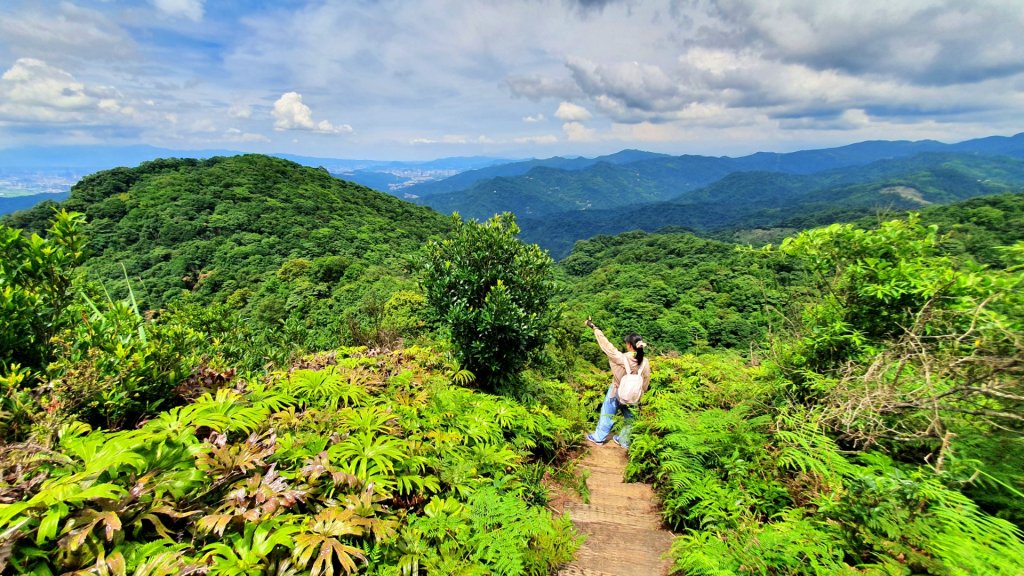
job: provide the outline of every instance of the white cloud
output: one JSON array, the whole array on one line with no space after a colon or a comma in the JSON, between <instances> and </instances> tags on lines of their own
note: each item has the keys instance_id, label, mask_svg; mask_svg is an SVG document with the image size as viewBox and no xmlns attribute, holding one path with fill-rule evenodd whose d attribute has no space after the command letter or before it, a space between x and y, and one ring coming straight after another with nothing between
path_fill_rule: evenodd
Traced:
<instances>
[{"instance_id":1,"label":"white cloud","mask_svg":"<svg viewBox=\"0 0 1024 576\"><path fill-rule=\"evenodd\" d=\"M574 142L583 142L594 141L598 135L596 130L587 127L579 122L566 122L562 127L568 140Z\"/></svg>"},{"instance_id":2,"label":"white cloud","mask_svg":"<svg viewBox=\"0 0 1024 576\"><path fill-rule=\"evenodd\" d=\"M23 3L30 7L21 13L10 13L6 11L5 1L0 4L0 61L30 56L58 66L70 66L74 63L118 62L122 64L132 62L137 55L137 46L130 34L120 27L114 19L100 11L81 7L69 2L62 2L57 6L47 6L42 2Z\"/></svg>"},{"instance_id":3,"label":"white cloud","mask_svg":"<svg viewBox=\"0 0 1024 576\"><path fill-rule=\"evenodd\" d=\"M242 104L235 104L229 107L228 112L229 117L237 119L248 119L252 117L252 110L250 106Z\"/></svg>"},{"instance_id":4,"label":"white cloud","mask_svg":"<svg viewBox=\"0 0 1024 576\"><path fill-rule=\"evenodd\" d=\"M153 5L159 10L173 16L181 16L197 22L203 19L204 11L204 0L152 0Z\"/></svg>"},{"instance_id":5,"label":"white cloud","mask_svg":"<svg viewBox=\"0 0 1024 576\"><path fill-rule=\"evenodd\" d=\"M547 98L572 98L581 95L580 88L570 79L535 76L529 77L514 76L506 78L505 82L511 94L516 97L526 98L533 101L537 101Z\"/></svg>"},{"instance_id":6,"label":"white cloud","mask_svg":"<svg viewBox=\"0 0 1024 576\"><path fill-rule=\"evenodd\" d=\"M172 139L180 148L264 131L282 151L422 157L432 150L409 144L463 145L465 153L490 152L528 156L534 143L560 154L603 152L647 142L664 143L660 149L715 153L846 143L855 139L928 137L949 141L1022 129L1011 124L1024 110L1024 19L1020 0L862 0L852 3L801 0L542 0L474 3L457 0L409 0L405 2L258 2L206 4L206 0L0 0L0 74L21 67L0 83L0 145L85 138L83 130L99 141L112 134L149 140ZM366 128L356 137L324 141L301 133L345 133L352 129L339 121L353 118ZM284 92L294 90L276 109L265 96ZM49 70L34 68L19 59L30 57L45 64ZM276 137L260 121L291 132Z\"/></svg>"},{"instance_id":7,"label":"white cloud","mask_svg":"<svg viewBox=\"0 0 1024 576\"><path fill-rule=\"evenodd\" d=\"M570 102L562 101L553 116L559 119L568 122L575 122L588 120L592 118L592 114L586 108Z\"/></svg>"},{"instance_id":8,"label":"white cloud","mask_svg":"<svg viewBox=\"0 0 1024 576\"><path fill-rule=\"evenodd\" d=\"M474 138L466 135L448 134L437 138L412 138L409 142L414 145L447 144L450 145L454 144L458 145L471 144L491 144L496 142L492 139L484 135L480 135Z\"/></svg>"},{"instance_id":9,"label":"white cloud","mask_svg":"<svg viewBox=\"0 0 1024 576\"><path fill-rule=\"evenodd\" d=\"M554 135L539 135L537 136L526 136L513 138L511 141L517 144L529 144L544 145L557 143L559 140L558 136Z\"/></svg>"},{"instance_id":10,"label":"white cloud","mask_svg":"<svg viewBox=\"0 0 1024 576\"><path fill-rule=\"evenodd\" d=\"M303 103L301 94L293 91L285 93L274 103L272 114L275 120L274 129L279 131L292 130L301 130L327 134L353 133L352 126L345 124L335 125L326 120L313 121L311 108Z\"/></svg>"},{"instance_id":11,"label":"white cloud","mask_svg":"<svg viewBox=\"0 0 1024 576\"><path fill-rule=\"evenodd\" d=\"M135 108L127 104L123 96L115 89L104 86L88 85L75 79L71 74L37 59L20 58L0 78L0 117L13 122L74 123L97 124L126 119L135 115Z\"/></svg>"},{"instance_id":12,"label":"white cloud","mask_svg":"<svg viewBox=\"0 0 1024 576\"><path fill-rule=\"evenodd\" d=\"M251 143L256 142L270 142L269 138L261 134L246 132L236 128L230 128L224 132L224 140L231 142Z\"/></svg>"}]
</instances>

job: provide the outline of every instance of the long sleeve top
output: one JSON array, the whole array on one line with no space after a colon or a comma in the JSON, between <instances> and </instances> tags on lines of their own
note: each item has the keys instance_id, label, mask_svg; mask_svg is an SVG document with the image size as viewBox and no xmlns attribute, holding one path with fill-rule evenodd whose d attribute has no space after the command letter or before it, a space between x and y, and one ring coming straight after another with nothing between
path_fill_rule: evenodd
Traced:
<instances>
[{"instance_id":1,"label":"long sleeve top","mask_svg":"<svg viewBox=\"0 0 1024 576\"><path fill-rule=\"evenodd\" d=\"M634 354L621 352L607 339L601 330L595 327L593 331L601 350L605 353L608 358L613 377L613 385L617 389L620 381L626 372L626 366L623 361L629 362L629 371L635 373L637 369L637 363ZM651 370L649 362L645 358L639 370L643 380L643 390L645 393L650 384Z\"/></svg>"}]
</instances>

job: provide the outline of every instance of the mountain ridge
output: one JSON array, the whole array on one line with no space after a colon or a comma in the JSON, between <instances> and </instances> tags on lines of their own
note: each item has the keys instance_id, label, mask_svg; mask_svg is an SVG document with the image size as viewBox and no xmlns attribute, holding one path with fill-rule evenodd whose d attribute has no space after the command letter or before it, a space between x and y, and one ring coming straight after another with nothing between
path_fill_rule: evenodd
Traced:
<instances>
[{"instance_id":1,"label":"mountain ridge","mask_svg":"<svg viewBox=\"0 0 1024 576\"><path fill-rule=\"evenodd\" d=\"M863 166L879 161L910 157L924 153L941 152L992 156L1001 154L1024 159L1024 132L1010 137L995 136L949 144L932 140L914 141L866 141L838 147L782 153L761 152L737 158L693 155L661 156L610 164L623 173L612 177L619 185L632 175L645 191L653 191L659 200L667 200L676 195L703 187L734 172L766 171L799 174L812 174L846 167ZM474 180L471 187L463 190L423 195L413 200L441 211L455 211L479 219L485 219L495 213L514 210L522 203L514 196L494 197L494 178ZM528 170L518 175L506 175L501 187L506 193L513 192L517 185L537 196L546 188L549 192L556 186L526 179L531 178ZM430 190L439 190L490 173L487 168L429 184ZM587 173L600 163L579 162L572 170L557 166L547 167L570 171L578 178L587 178ZM528 162L496 167L504 172L536 167ZM556 194L548 194L550 204L557 205L559 201ZM619 190L624 197L632 196L636 190ZM592 181L592 188L599 191L606 186ZM418 188L412 185L406 192L413 195Z\"/></svg>"},{"instance_id":2,"label":"mountain ridge","mask_svg":"<svg viewBox=\"0 0 1024 576\"><path fill-rule=\"evenodd\" d=\"M829 215L842 215L841 220L847 220L878 212L911 210L934 204L945 204L979 196L1024 190L1024 158L947 153L929 153L807 175L764 172L736 172L705 186L666 200L611 209L554 213L539 217L523 217L520 222L524 238L549 250L557 258L565 257L575 242L600 234L611 235L636 229L651 232L667 227L678 227L706 235L729 229L773 227L798 219L817 224L829 224ZM894 191L901 188L906 188L901 195Z\"/></svg>"}]
</instances>

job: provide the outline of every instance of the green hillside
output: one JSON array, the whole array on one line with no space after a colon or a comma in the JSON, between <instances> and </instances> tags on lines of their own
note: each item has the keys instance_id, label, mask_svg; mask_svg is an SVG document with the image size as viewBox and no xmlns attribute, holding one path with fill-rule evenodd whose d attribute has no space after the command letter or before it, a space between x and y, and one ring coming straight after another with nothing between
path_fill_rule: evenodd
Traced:
<instances>
[{"instance_id":1,"label":"green hillside","mask_svg":"<svg viewBox=\"0 0 1024 576\"><path fill-rule=\"evenodd\" d=\"M636 171L625 170L610 163L601 163L584 170L570 171L544 167L534 168L523 176L485 180L464 191L429 196L416 200L443 213L459 212L463 217L485 220L497 213L511 211L522 217L542 217L569 211L583 211L595 209L608 209L628 205L634 202L652 202L663 198L664 192L658 189L658 182L646 178Z\"/></svg>"},{"instance_id":2,"label":"green hillside","mask_svg":"<svg viewBox=\"0 0 1024 576\"><path fill-rule=\"evenodd\" d=\"M612 236L601 235L577 242L571 253L558 264L564 275L563 303L574 315L591 315L622 332L638 332L661 349L696 353L713 348L747 349L764 340L773 324L778 324L793 311L793 304L808 295L810 278L807 271L794 260L731 243L702 238L686 232L649 233L634 231ZM1001 247L1024 240L1024 193L982 197L946 206L932 206L920 212L921 223L938 226L943 232L941 249L944 254L971 258L988 266L1007 267L1012 256ZM859 219L855 224L868 230L879 226L878 216Z\"/></svg>"},{"instance_id":3,"label":"green hillside","mask_svg":"<svg viewBox=\"0 0 1024 576\"><path fill-rule=\"evenodd\" d=\"M251 155L200 160L157 160L132 168L121 168L97 173L79 181L62 207L86 214L91 258L83 270L123 296L125 272L142 308L161 308L186 293L196 304L228 304L235 312L262 325L274 326L287 321L303 342L325 347L339 345L351 330L344 321L361 307L383 306L394 293L413 286L404 272L406 256L449 225L446 217L378 192L334 178L326 172L271 157ZM53 210L42 208L9 218L11 225L37 231Z\"/></svg>"},{"instance_id":4,"label":"green hillside","mask_svg":"<svg viewBox=\"0 0 1024 576\"><path fill-rule=\"evenodd\" d=\"M593 316L600 325L613 327L617 333L638 332L663 351L696 352L714 348L747 349L764 340L771 323L788 310L788 302L798 290L804 275L793 264L775 256L768 257L732 244L704 239L685 233L652 234L632 232L613 237L601 236L578 242L571 254L559 264L566 274L565 306L576 316Z\"/></svg>"},{"instance_id":5,"label":"green hillside","mask_svg":"<svg viewBox=\"0 0 1024 576\"><path fill-rule=\"evenodd\" d=\"M652 484L657 501L645 501L676 534L670 553L674 571L690 575L1017 574L1024 561L1024 193L983 197L890 219L873 218L797 231L777 245L757 248L702 238L678 229L656 234L638 231L581 240L561 263L516 238L515 220L507 216L480 223L450 218L286 161L256 155L203 161L163 160L92 175L76 187L62 212L41 208L4 219L0 239L0 573L272 575L553 574L571 560L585 535L552 509L589 494L580 459L609 385L608 360L583 322L590 316L616 345L631 331L642 333L653 375L628 439L626 480ZM987 190L981 164L949 159L913 173L919 188L890 195L911 203ZM741 219L724 204L717 217L742 223L807 180L774 173L772 186L749 192L754 206ZM836 199L879 197L881 190L836 180ZM993 164L993 182L1014 172Z\"/></svg>"}]
</instances>

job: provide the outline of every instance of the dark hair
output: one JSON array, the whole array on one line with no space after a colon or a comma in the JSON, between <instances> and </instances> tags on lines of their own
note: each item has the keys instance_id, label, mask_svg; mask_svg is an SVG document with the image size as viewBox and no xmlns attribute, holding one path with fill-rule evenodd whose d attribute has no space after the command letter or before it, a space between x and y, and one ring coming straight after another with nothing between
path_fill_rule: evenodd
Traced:
<instances>
[{"instance_id":1,"label":"dark hair","mask_svg":"<svg viewBox=\"0 0 1024 576\"><path fill-rule=\"evenodd\" d=\"M642 341L641 336L635 333L631 333L624 339L626 343L634 347L636 354L636 358L638 365L643 362L645 345ZM637 346L638 342L642 346Z\"/></svg>"}]
</instances>

